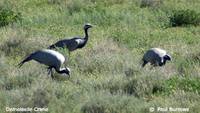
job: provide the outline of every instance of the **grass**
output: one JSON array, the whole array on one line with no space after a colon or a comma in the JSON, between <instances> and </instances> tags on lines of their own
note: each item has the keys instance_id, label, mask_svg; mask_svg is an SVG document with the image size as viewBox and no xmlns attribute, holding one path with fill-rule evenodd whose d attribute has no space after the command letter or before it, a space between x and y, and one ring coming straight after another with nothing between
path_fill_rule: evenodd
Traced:
<instances>
[{"instance_id":1,"label":"grass","mask_svg":"<svg viewBox=\"0 0 200 113\"><path fill-rule=\"evenodd\" d=\"M91 0L89 1L81 0L20 0L16 1L10 0L1 0L0 5L20 14L21 21L15 21L0 28L1 39L0 46L0 112L5 112L5 107L47 107L49 113L148 113L150 107L188 107L191 113L196 113L200 111L199 106L200 74L199 61L200 25L193 25L170 27L170 16L177 10L192 10L199 14L200 6L200 2L197 0L186 1L188 0L167 0L163 1L149 0ZM68 58L67 66L71 69L71 78L59 77L59 74L55 73L56 80L52 80L47 74L46 67L33 61L25 64L22 68L18 69L17 65L24 57L32 52L46 47L60 39L67 38L73 36L83 36L83 24L89 22L95 26L89 31L90 38L86 46L82 49L74 51L69 58L67 50L58 50ZM144 52L152 47L160 47L167 50L172 57L172 61L167 63L164 67L160 67L151 69L149 65L145 68L141 68L141 59Z\"/></svg>"},{"instance_id":2,"label":"grass","mask_svg":"<svg viewBox=\"0 0 200 113\"><path fill-rule=\"evenodd\" d=\"M5 26L9 24L11 24L17 21L20 21L21 20L20 15L20 13L16 13L13 11L9 9L7 9L1 8L0 11L0 27Z\"/></svg>"},{"instance_id":3,"label":"grass","mask_svg":"<svg viewBox=\"0 0 200 113\"><path fill-rule=\"evenodd\" d=\"M194 11L190 10L181 10L179 11L174 11L174 15L170 17L170 21L172 25L172 26L176 26L191 25L198 25L200 23L200 19L199 14Z\"/></svg>"}]
</instances>

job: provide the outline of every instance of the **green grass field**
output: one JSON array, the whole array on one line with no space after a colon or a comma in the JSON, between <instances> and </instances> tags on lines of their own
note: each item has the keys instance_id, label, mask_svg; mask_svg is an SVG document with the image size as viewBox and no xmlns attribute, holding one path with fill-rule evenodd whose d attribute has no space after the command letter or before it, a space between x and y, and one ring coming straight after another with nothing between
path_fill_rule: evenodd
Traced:
<instances>
[{"instance_id":1,"label":"green grass field","mask_svg":"<svg viewBox=\"0 0 200 113\"><path fill-rule=\"evenodd\" d=\"M20 21L16 21L0 27L0 113L6 113L6 107L17 108L21 107L25 108L30 107L48 108L48 113L148 113L150 107L158 108L159 107L189 108L189 113L200 113L200 26L192 24L174 27L171 26L169 17L177 10L191 10L200 14L200 0L100 0L0 0L0 8L12 10L15 14L19 13ZM74 36L83 36L83 24L90 23L95 26L89 30L89 40L86 46L82 49L72 52L69 57L67 50L59 50L69 61L65 64L71 69L71 77L59 77L59 74L55 73L56 80L52 80L47 74L46 66L33 61L25 64L20 69L16 66L25 56L39 49L47 48L51 44L61 39L68 38ZM146 50L153 47L159 47L165 49L172 57L172 61L167 63L164 67L158 67L151 69L151 65L141 68L141 59Z\"/></svg>"}]
</instances>

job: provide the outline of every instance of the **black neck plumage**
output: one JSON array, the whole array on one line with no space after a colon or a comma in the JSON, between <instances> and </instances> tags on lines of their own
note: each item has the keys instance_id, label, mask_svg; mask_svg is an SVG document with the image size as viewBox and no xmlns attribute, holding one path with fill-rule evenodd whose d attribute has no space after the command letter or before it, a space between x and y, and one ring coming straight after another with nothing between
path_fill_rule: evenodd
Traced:
<instances>
[{"instance_id":1,"label":"black neck plumage","mask_svg":"<svg viewBox=\"0 0 200 113\"><path fill-rule=\"evenodd\" d=\"M61 68L61 69L58 70L57 68L56 71L57 72L60 74L64 74L62 73L68 74L68 70L65 68Z\"/></svg>"},{"instance_id":2,"label":"black neck plumage","mask_svg":"<svg viewBox=\"0 0 200 113\"><path fill-rule=\"evenodd\" d=\"M166 60L164 59L162 63L159 64L159 66L162 66L166 64Z\"/></svg>"},{"instance_id":3,"label":"black neck plumage","mask_svg":"<svg viewBox=\"0 0 200 113\"><path fill-rule=\"evenodd\" d=\"M84 41L78 45L78 48L81 48L85 46L88 40L89 35L88 34L88 28L86 28L85 30L84 28L85 36L83 39Z\"/></svg>"},{"instance_id":4,"label":"black neck plumage","mask_svg":"<svg viewBox=\"0 0 200 113\"><path fill-rule=\"evenodd\" d=\"M88 40L88 36L89 38L88 33L88 28L86 28L85 30L84 28L85 35L84 39L87 40Z\"/></svg>"}]
</instances>

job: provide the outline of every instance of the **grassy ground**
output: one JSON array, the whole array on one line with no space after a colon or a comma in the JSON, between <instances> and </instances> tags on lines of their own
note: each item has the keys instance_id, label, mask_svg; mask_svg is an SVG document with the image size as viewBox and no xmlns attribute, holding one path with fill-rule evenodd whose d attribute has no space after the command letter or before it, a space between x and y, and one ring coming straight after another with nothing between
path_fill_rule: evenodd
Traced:
<instances>
[{"instance_id":1,"label":"grassy ground","mask_svg":"<svg viewBox=\"0 0 200 113\"><path fill-rule=\"evenodd\" d=\"M160 107L189 108L189 113L198 113L200 110L200 53L199 49L200 43L200 26L194 26L190 25L181 27L169 27L169 15L175 10L184 9L188 9L200 12L200 4L199 0L161 0L162 2L151 4L146 7L141 7L141 0L19 0L15 1L11 0L0 0L0 7L11 9L15 12L20 12L22 17L21 21L0 28L0 91L0 112L4 113L7 107L47 107L49 113L148 113L150 107ZM19 69L16 66L25 56L36 50L44 48L56 41L64 38L78 35L83 37L83 25L88 22L95 26L89 32L90 38L87 46L80 50L74 51L69 58L67 65L72 71L71 78L62 78L56 73L57 79L53 80L47 76L46 67L35 62L29 62ZM160 47L167 50L172 57L172 62L167 63L165 67L152 69L148 66L142 69L140 67L141 63L140 61L145 51L152 47ZM60 50L67 58L68 56L66 51Z\"/></svg>"}]
</instances>

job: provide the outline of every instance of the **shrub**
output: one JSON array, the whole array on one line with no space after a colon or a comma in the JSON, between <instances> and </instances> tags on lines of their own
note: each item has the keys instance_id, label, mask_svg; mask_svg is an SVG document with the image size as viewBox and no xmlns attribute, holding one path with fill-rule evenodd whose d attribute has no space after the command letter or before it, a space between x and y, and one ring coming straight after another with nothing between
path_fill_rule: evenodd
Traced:
<instances>
[{"instance_id":1,"label":"shrub","mask_svg":"<svg viewBox=\"0 0 200 113\"><path fill-rule=\"evenodd\" d=\"M200 93L200 82L199 82L200 80L198 78L180 77L173 77L169 79L165 82L166 86L170 92L171 91L176 90L176 89L183 90L186 92L189 92Z\"/></svg>"},{"instance_id":2,"label":"shrub","mask_svg":"<svg viewBox=\"0 0 200 113\"><path fill-rule=\"evenodd\" d=\"M117 4L123 4L123 3L128 1L123 0L91 0L92 3L96 3L101 4L105 6L111 6Z\"/></svg>"},{"instance_id":3,"label":"shrub","mask_svg":"<svg viewBox=\"0 0 200 113\"><path fill-rule=\"evenodd\" d=\"M6 54L7 55L11 55L11 53L14 53L15 49L19 47L23 42L23 40L9 39L11 40L6 41L5 43L1 45L0 50ZM15 52L18 53L18 52L19 51Z\"/></svg>"},{"instance_id":4,"label":"shrub","mask_svg":"<svg viewBox=\"0 0 200 113\"><path fill-rule=\"evenodd\" d=\"M139 77L129 78L123 81L122 82L120 78L119 80L115 79L109 80L109 82L103 84L103 89L108 89L112 95L123 94L130 95L128 96L133 96L138 98L143 97L147 97L153 95L165 94L169 94L167 88L169 88L165 86L165 82L166 78L165 77L153 76L155 77L147 76L145 77ZM100 87L98 90L101 89Z\"/></svg>"},{"instance_id":5,"label":"shrub","mask_svg":"<svg viewBox=\"0 0 200 113\"><path fill-rule=\"evenodd\" d=\"M200 16L199 16L200 14L192 10L177 10L172 12L174 13L169 17L170 19L170 23L172 27L178 26L189 25L199 25L200 21Z\"/></svg>"},{"instance_id":6,"label":"shrub","mask_svg":"<svg viewBox=\"0 0 200 113\"><path fill-rule=\"evenodd\" d=\"M127 77L132 77L142 73L139 72L141 71L131 68L126 68L124 72Z\"/></svg>"},{"instance_id":7,"label":"shrub","mask_svg":"<svg viewBox=\"0 0 200 113\"><path fill-rule=\"evenodd\" d=\"M200 64L200 53L198 52L194 53L192 53L188 55L186 59L189 61L190 61L196 64Z\"/></svg>"},{"instance_id":8,"label":"shrub","mask_svg":"<svg viewBox=\"0 0 200 113\"><path fill-rule=\"evenodd\" d=\"M13 11L10 9L1 8L0 11L0 27L2 27L15 22L18 21L22 20L21 19L21 13L17 13Z\"/></svg>"},{"instance_id":9,"label":"shrub","mask_svg":"<svg viewBox=\"0 0 200 113\"><path fill-rule=\"evenodd\" d=\"M134 80L132 80L125 84L123 88L124 92L126 92L128 94L133 95L137 97L139 96L137 93L137 87L136 89L138 81L133 79Z\"/></svg>"},{"instance_id":10,"label":"shrub","mask_svg":"<svg viewBox=\"0 0 200 113\"><path fill-rule=\"evenodd\" d=\"M147 96L165 93L166 89L164 86L164 82L163 84L164 78L160 77L162 78L158 78L144 77L146 78L133 79L128 81L128 82L124 84L123 89L123 90L126 94L133 95L136 97L145 97Z\"/></svg>"},{"instance_id":11,"label":"shrub","mask_svg":"<svg viewBox=\"0 0 200 113\"><path fill-rule=\"evenodd\" d=\"M41 41L33 39L25 39L16 37L12 37L10 38L2 44L0 46L0 51L4 53L7 56L12 56L14 57L19 56L23 56L31 53L32 52L41 48L43 42L43 46L44 45L43 41L39 40Z\"/></svg>"},{"instance_id":12,"label":"shrub","mask_svg":"<svg viewBox=\"0 0 200 113\"><path fill-rule=\"evenodd\" d=\"M81 0L74 0L76 1L71 0L67 2L67 7L69 14L71 14L72 16L73 13L80 12L82 8L83 10L85 3Z\"/></svg>"},{"instance_id":13,"label":"shrub","mask_svg":"<svg viewBox=\"0 0 200 113\"><path fill-rule=\"evenodd\" d=\"M157 7L164 2L161 0L141 0L140 8L141 6L141 8L146 7Z\"/></svg>"},{"instance_id":14,"label":"shrub","mask_svg":"<svg viewBox=\"0 0 200 113\"><path fill-rule=\"evenodd\" d=\"M98 102L91 102L89 103L88 103L82 107L81 111L84 113L105 113L105 109L102 103Z\"/></svg>"},{"instance_id":15,"label":"shrub","mask_svg":"<svg viewBox=\"0 0 200 113\"><path fill-rule=\"evenodd\" d=\"M2 89L9 90L22 88L26 88L31 86L33 78L32 77L24 76L15 76L13 77L6 77L2 80L4 80L3 84L0 84L0 88Z\"/></svg>"},{"instance_id":16,"label":"shrub","mask_svg":"<svg viewBox=\"0 0 200 113\"><path fill-rule=\"evenodd\" d=\"M48 0L47 3L52 4L58 4L58 5L62 4L62 0Z\"/></svg>"},{"instance_id":17,"label":"shrub","mask_svg":"<svg viewBox=\"0 0 200 113\"><path fill-rule=\"evenodd\" d=\"M48 106L49 100L48 92L46 90L42 89L38 89L34 92L33 96L34 106L39 107L44 107Z\"/></svg>"},{"instance_id":18,"label":"shrub","mask_svg":"<svg viewBox=\"0 0 200 113\"><path fill-rule=\"evenodd\" d=\"M200 61L198 55L200 54L198 53L190 53L189 55L185 57L179 58L178 62L176 63L177 67L177 72L178 70L179 75L184 76L192 76L190 75L194 76L199 74L198 73L195 67L200 65Z\"/></svg>"}]
</instances>

